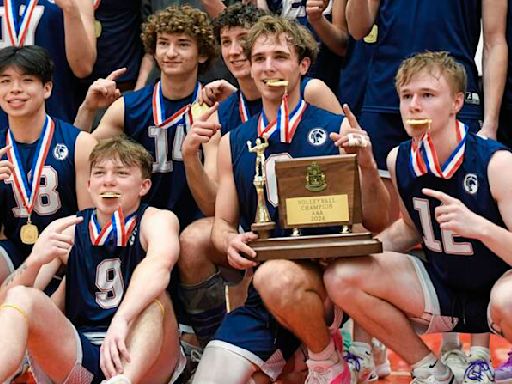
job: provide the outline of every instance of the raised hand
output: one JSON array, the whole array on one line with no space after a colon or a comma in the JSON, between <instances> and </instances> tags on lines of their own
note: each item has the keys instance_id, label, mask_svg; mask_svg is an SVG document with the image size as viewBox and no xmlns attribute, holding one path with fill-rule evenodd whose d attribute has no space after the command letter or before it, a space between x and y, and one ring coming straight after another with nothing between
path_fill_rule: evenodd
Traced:
<instances>
[{"instance_id":1,"label":"raised hand","mask_svg":"<svg viewBox=\"0 0 512 384\"><path fill-rule=\"evenodd\" d=\"M225 80L217 80L209 83L202 88L201 93L199 99L200 103L206 104L209 106L213 106L216 102L220 102L224 100L238 90L232 84Z\"/></svg>"},{"instance_id":2,"label":"raised hand","mask_svg":"<svg viewBox=\"0 0 512 384\"><path fill-rule=\"evenodd\" d=\"M11 146L7 146L5 147L0 149L0 161L0 180L4 180L8 179L11 175L14 169L14 165L8 160L6 159L2 159L7 153Z\"/></svg>"},{"instance_id":3,"label":"raised hand","mask_svg":"<svg viewBox=\"0 0 512 384\"><path fill-rule=\"evenodd\" d=\"M88 110L96 110L100 108L105 108L109 106L122 95L116 84L116 79L123 75L126 71L126 68L121 68L114 71L104 79L101 78L93 82L89 88L85 100L85 104Z\"/></svg>"},{"instance_id":4,"label":"raised hand","mask_svg":"<svg viewBox=\"0 0 512 384\"><path fill-rule=\"evenodd\" d=\"M194 120L190 131L186 136L182 148L182 152L184 156L196 155L202 144L208 143L220 128L220 123L208 122L208 119L218 110L218 103L216 103L200 116Z\"/></svg>"}]
</instances>

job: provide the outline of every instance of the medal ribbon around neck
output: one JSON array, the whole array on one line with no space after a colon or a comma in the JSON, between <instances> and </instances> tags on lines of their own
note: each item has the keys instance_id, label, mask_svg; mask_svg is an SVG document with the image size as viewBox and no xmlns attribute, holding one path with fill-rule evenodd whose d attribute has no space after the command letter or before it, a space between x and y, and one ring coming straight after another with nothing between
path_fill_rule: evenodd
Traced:
<instances>
[{"instance_id":1,"label":"medal ribbon around neck","mask_svg":"<svg viewBox=\"0 0 512 384\"><path fill-rule=\"evenodd\" d=\"M155 85L153 93L152 103L154 124L160 128L167 129L183 122L189 128L193 122L191 111L191 103L185 106L168 118L165 117L165 112L164 99L161 88L161 83L159 80ZM201 90L201 84L198 82L195 88L192 98L193 102L197 101Z\"/></svg>"},{"instance_id":2,"label":"medal ribbon around neck","mask_svg":"<svg viewBox=\"0 0 512 384\"><path fill-rule=\"evenodd\" d=\"M435 148L429 133L424 134L419 143L412 141L411 145L410 160L410 164L414 174L418 177L427 173L431 173L440 178L445 179L450 179L460 166L464 158L465 150L465 145L467 134L467 127L461 122L457 120L455 129L457 134L458 144L452 153L442 166L440 165Z\"/></svg>"},{"instance_id":3,"label":"medal ribbon around neck","mask_svg":"<svg viewBox=\"0 0 512 384\"><path fill-rule=\"evenodd\" d=\"M283 96L282 101L275 120L269 123L263 112L260 115L258 123L258 136L269 138L277 131L279 131L280 141L284 143L290 143L292 140L295 133L296 129L302 118L302 116L307 107L307 103L301 98L293 111L289 115L288 110L288 96L286 92Z\"/></svg>"},{"instance_id":4,"label":"medal ribbon around neck","mask_svg":"<svg viewBox=\"0 0 512 384\"><path fill-rule=\"evenodd\" d=\"M239 93L239 110L240 116L242 123L245 123L250 117L249 111L247 107L245 99L241 91Z\"/></svg>"},{"instance_id":5,"label":"medal ribbon around neck","mask_svg":"<svg viewBox=\"0 0 512 384\"><path fill-rule=\"evenodd\" d=\"M126 246L130 235L134 229L136 224L136 213L133 213L125 219L121 208L118 208L113 214L111 220L102 229L100 226L95 211L91 216L89 224L89 230L91 241L94 246L102 246L111 240L111 243L117 246Z\"/></svg>"},{"instance_id":6,"label":"medal ribbon around neck","mask_svg":"<svg viewBox=\"0 0 512 384\"><path fill-rule=\"evenodd\" d=\"M41 134L39 138L35 156L32 163L31 174L31 178L27 179L27 172L25 172L17 146L10 128L7 132L6 144L11 147L7 153L9 161L13 162L14 168L13 175L14 185L19 194L22 203L30 217L37 197L40 185L40 180L44 165L51 143L55 127L54 121L47 115L46 116Z\"/></svg>"},{"instance_id":7,"label":"medal ribbon around neck","mask_svg":"<svg viewBox=\"0 0 512 384\"><path fill-rule=\"evenodd\" d=\"M5 17L7 25L7 34L11 45L16 46L23 46L25 42L31 19L35 8L38 3L38 0L30 0L20 16L16 8L15 0L4 0L5 10Z\"/></svg>"}]
</instances>

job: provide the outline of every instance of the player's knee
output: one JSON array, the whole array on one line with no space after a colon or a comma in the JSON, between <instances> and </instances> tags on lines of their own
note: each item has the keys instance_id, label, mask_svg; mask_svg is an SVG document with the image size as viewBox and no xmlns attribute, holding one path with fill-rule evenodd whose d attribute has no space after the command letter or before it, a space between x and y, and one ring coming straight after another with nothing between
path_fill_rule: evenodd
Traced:
<instances>
[{"instance_id":1,"label":"player's knee","mask_svg":"<svg viewBox=\"0 0 512 384\"><path fill-rule=\"evenodd\" d=\"M37 297L38 294L43 294L41 292L33 288L29 288L24 286L15 286L17 287L10 288L7 292L6 298L4 302L6 304L16 305L17 306L26 313L30 313L32 309L34 301Z\"/></svg>"},{"instance_id":2,"label":"player's knee","mask_svg":"<svg viewBox=\"0 0 512 384\"><path fill-rule=\"evenodd\" d=\"M207 264L211 264L208 258L208 252L211 247L210 237L211 227L203 225L196 225L193 224L186 228L181 234L179 239L180 245L180 255L178 263L180 270L195 270Z\"/></svg>"},{"instance_id":3,"label":"player's knee","mask_svg":"<svg viewBox=\"0 0 512 384\"><path fill-rule=\"evenodd\" d=\"M364 268L361 264L341 261L329 267L324 274L324 281L328 296L332 298L337 303L346 299L349 299L354 293L354 291L362 288L364 281Z\"/></svg>"},{"instance_id":4,"label":"player's knee","mask_svg":"<svg viewBox=\"0 0 512 384\"><path fill-rule=\"evenodd\" d=\"M493 323L499 324L504 321L511 321L512 317L512 297L510 294L510 285L506 284L505 285L496 287L491 291L490 306L490 316Z\"/></svg>"},{"instance_id":5,"label":"player's knee","mask_svg":"<svg viewBox=\"0 0 512 384\"><path fill-rule=\"evenodd\" d=\"M307 282L301 274L296 273L296 269L290 268L289 262L285 260L271 260L261 265L255 273L253 279L253 283L265 302L271 301L282 306L288 304L295 305L307 287Z\"/></svg>"}]
</instances>

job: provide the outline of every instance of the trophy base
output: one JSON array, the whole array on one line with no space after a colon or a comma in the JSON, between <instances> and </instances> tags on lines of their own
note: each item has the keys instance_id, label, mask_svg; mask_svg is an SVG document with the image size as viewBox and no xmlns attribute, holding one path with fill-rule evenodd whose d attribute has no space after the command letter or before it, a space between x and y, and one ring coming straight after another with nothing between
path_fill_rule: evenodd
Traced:
<instances>
[{"instance_id":1,"label":"trophy base","mask_svg":"<svg viewBox=\"0 0 512 384\"><path fill-rule=\"evenodd\" d=\"M260 240L263 239L268 239L270 235L270 232L276 227L276 223L273 221L267 221L269 222L253 223L251 226L251 231L258 234Z\"/></svg>"},{"instance_id":2,"label":"trophy base","mask_svg":"<svg viewBox=\"0 0 512 384\"><path fill-rule=\"evenodd\" d=\"M382 252L382 244L379 240L373 239L371 233L353 233L349 234L339 234L317 235L294 237L286 237L266 239L260 239L253 241L249 245L257 254L255 261L262 261L274 259L312 259L335 258L365 256L374 253L378 253Z\"/></svg>"}]
</instances>

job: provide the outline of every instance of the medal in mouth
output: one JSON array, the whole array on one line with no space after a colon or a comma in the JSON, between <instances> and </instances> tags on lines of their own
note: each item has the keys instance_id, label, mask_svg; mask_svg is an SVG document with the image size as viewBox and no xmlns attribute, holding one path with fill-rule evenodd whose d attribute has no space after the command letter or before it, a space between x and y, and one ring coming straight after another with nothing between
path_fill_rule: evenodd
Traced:
<instances>
[{"instance_id":1,"label":"medal in mouth","mask_svg":"<svg viewBox=\"0 0 512 384\"><path fill-rule=\"evenodd\" d=\"M432 119L428 118L419 118L421 119L414 118L410 118L405 121L405 123L415 128L426 125L430 125L432 121Z\"/></svg>"},{"instance_id":2,"label":"medal in mouth","mask_svg":"<svg viewBox=\"0 0 512 384\"><path fill-rule=\"evenodd\" d=\"M121 194L118 192L110 191L106 191L101 193L100 192L100 196L104 198L117 198L121 197Z\"/></svg>"},{"instance_id":3,"label":"medal in mouth","mask_svg":"<svg viewBox=\"0 0 512 384\"><path fill-rule=\"evenodd\" d=\"M272 79L265 81L265 84L271 87L287 87L288 85L288 81L284 80Z\"/></svg>"}]
</instances>

